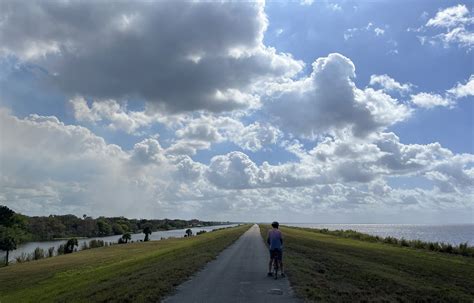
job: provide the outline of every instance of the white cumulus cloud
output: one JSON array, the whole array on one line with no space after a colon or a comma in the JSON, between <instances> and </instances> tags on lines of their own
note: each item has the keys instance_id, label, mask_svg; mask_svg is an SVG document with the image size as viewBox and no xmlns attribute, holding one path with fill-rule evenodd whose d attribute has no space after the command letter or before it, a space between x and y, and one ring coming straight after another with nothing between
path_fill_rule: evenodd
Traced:
<instances>
[{"instance_id":1,"label":"white cumulus cloud","mask_svg":"<svg viewBox=\"0 0 474 303\"><path fill-rule=\"evenodd\" d=\"M385 93L368 88L363 90L357 88L352 80L355 76L355 67L351 60L339 54L335 53L318 59L313 63L313 71L309 76L280 87L281 92L268 103L266 108L273 116L280 128L295 134L309 137L348 128L356 136L364 136L372 132L389 126L406 118L410 113L410 109Z\"/></svg>"},{"instance_id":2,"label":"white cumulus cloud","mask_svg":"<svg viewBox=\"0 0 474 303\"><path fill-rule=\"evenodd\" d=\"M450 89L446 90L443 96L439 94L422 92L412 95L411 96L411 102L419 107L426 108L431 108L439 106L454 108L459 99L470 96L474 96L474 77L472 74L465 84L458 83L457 85Z\"/></svg>"},{"instance_id":3,"label":"white cumulus cloud","mask_svg":"<svg viewBox=\"0 0 474 303\"><path fill-rule=\"evenodd\" d=\"M383 75L371 75L370 80L370 85L375 86L373 85L378 85L384 90L388 92L394 91L398 91L402 93L404 93L408 92L412 90L413 85L409 83L402 84L396 81L396 80L385 74Z\"/></svg>"},{"instance_id":4,"label":"white cumulus cloud","mask_svg":"<svg viewBox=\"0 0 474 303\"><path fill-rule=\"evenodd\" d=\"M120 104L114 100L93 101L91 106L89 106L86 100L82 97L76 97L70 100L70 103L73 109L75 119L80 122L86 122L94 124L98 122L104 122L110 129L117 130L121 130L131 134L136 133L141 128L158 121L158 117L144 113L146 112L134 111L128 111L125 105Z\"/></svg>"},{"instance_id":5,"label":"white cumulus cloud","mask_svg":"<svg viewBox=\"0 0 474 303\"><path fill-rule=\"evenodd\" d=\"M425 25L413 30L409 28L409 31L423 32L425 34L418 37L420 41L423 45L428 41L430 45L435 45L441 42L446 48L454 45L462 48L466 48L469 52L474 45L474 33L472 30L472 24L474 24L474 18L466 5L462 4L457 5L439 10L434 17L430 18ZM444 30L444 32L433 34L427 31L431 29Z\"/></svg>"},{"instance_id":6,"label":"white cumulus cloud","mask_svg":"<svg viewBox=\"0 0 474 303\"><path fill-rule=\"evenodd\" d=\"M464 84L459 83L454 87L450 89L446 92L456 98L461 98L470 96L474 96L474 75L471 75L468 81Z\"/></svg>"},{"instance_id":7,"label":"white cumulus cloud","mask_svg":"<svg viewBox=\"0 0 474 303\"><path fill-rule=\"evenodd\" d=\"M436 15L432 18L427 21L426 26L441 27L450 28L455 27L460 25L474 23L474 18L471 17L468 9L465 5L459 4L459 5L451 7L438 11Z\"/></svg>"},{"instance_id":8,"label":"white cumulus cloud","mask_svg":"<svg viewBox=\"0 0 474 303\"><path fill-rule=\"evenodd\" d=\"M411 102L416 105L423 108L432 108L438 106L442 106L446 107L453 106L453 101L438 94L435 94L422 92L411 96Z\"/></svg>"}]
</instances>

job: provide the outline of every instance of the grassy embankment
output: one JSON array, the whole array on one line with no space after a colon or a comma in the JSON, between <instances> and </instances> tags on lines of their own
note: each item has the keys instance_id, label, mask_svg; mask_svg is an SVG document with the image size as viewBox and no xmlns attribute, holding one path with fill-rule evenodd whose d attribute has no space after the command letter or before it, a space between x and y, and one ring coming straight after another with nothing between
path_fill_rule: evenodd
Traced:
<instances>
[{"instance_id":1,"label":"grassy embankment","mask_svg":"<svg viewBox=\"0 0 474 303\"><path fill-rule=\"evenodd\" d=\"M189 238L171 239L98 248L41 260L0 268L0 302L117 302L158 302L173 289L205 264L216 257L219 252L232 243L244 232L249 229L249 225L220 230Z\"/></svg>"},{"instance_id":2,"label":"grassy embankment","mask_svg":"<svg viewBox=\"0 0 474 303\"><path fill-rule=\"evenodd\" d=\"M416 249L408 247L399 247L382 243L372 243L364 241L325 234L309 229L281 227L284 237L284 262L290 282L296 293L307 301L352 302L368 301L407 302L474 302L474 258ZM262 236L266 236L269 227L261 226Z\"/></svg>"}]
</instances>

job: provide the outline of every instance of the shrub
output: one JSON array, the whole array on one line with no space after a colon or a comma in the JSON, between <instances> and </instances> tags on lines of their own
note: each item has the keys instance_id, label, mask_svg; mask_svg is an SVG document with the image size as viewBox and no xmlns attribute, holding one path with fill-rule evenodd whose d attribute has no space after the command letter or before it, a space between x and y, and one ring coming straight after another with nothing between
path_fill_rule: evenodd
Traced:
<instances>
[{"instance_id":1,"label":"shrub","mask_svg":"<svg viewBox=\"0 0 474 303\"><path fill-rule=\"evenodd\" d=\"M17 263L21 263L31 261L30 255L23 252L19 256L15 257L15 259Z\"/></svg>"},{"instance_id":2,"label":"shrub","mask_svg":"<svg viewBox=\"0 0 474 303\"><path fill-rule=\"evenodd\" d=\"M207 232L204 230L200 230L202 231L199 231L195 234L198 235L203 234Z\"/></svg>"},{"instance_id":3,"label":"shrub","mask_svg":"<svg viewBox=\"0 0 474 303\"><path fill-rule=\"evenodd\" d=\"M460 253L464 255L465 255L466 252L467 254L467 250L468 246L467 242L465 243L460 243L458 248Z\"/></svg>"},{"instance_id":4,"label":"shrub","mask_svg":"<svg viewBox=\"0 0 474 303\"><path fill-rule=\"evenodd\" d=\"M464 256L474 256L474 247L469 247L467 242L463 243L460 243L458 247L456 249L456 253L460 254Z\"/></svg>"},{"instance_id":5,"label":"shrub","mask_svg":"<svg viewBox=\"0 0 474 303\"><path fill-rule=\"evenodd\" d=\"M85 250L89 249L89 247L87 243L88 242L82 242L80 248L81 250Z\"/></svg>"},{"instance_id":6,"label":"shrub","mask_svg":"<svg viewBox=\"0 0 474 303\"><path fill-rule=\"evenodd\" d=\"M355 239L368 242L376 242L405 247L411 247L417 249L423 249L438 252L462 255L465 256L474 257L474 246L468 246L468 243L462 243L457 246L453 246L452 244L433 242L426 242L419 240L407 240L403 238L399 239L389 236L384 238L382 237L369 235L352 230L329 230L325 228L323 229L311 229L312 232L316 232L324 234L328 234L340 237Z\"/></svg>"},{"instance_id":7,"label":"shrub","mask_svg":"<svg viewBox=\"0 0 474 303\"><path fill-rule=\"evenodd\" d=\"M54 255L55 247L52 247L48 248L48 257L53 257Z\"/></svg>"},{"instance_id":8,"label":"shrub","mask_svg":"<svg viewBox=\"0 0 474 303\"><path fill-rule=\"evenodd\" d=\"M425 249L427 248L431 250L428 243L418 240L411 240L409 243L411 247L419 249Z\"/></svg>"},{"instance_id":9,"label":"shrub","mask_svg":"<svg viewBox=\"0 0 474 303\"><path fill-rule=\"evenodd\" d=\"M90 240L89 244L89 248L95 248L102 247L104 246L104 242L103 240L99 240L93 239L94 240Z\"/></svg>"},{"instance_id":10,"label":"shrub","mask_svg":"<svg viewBox=\"0 0 474 303\"><path fill-rule=\"evenodd\" d=\"M453 251L453 246L450 244L449 243L446 247L446 252L449 253L453 253L454 249Z\"/></svg>"},{"instance_id":11,"label":"shrub","mask_svg":"<svg viewBox=\"0 0 474 303\"><path fill-rule=\"evenodd\" d=\"M443 252L449 253L453 253L453 246L451 244L441 243L440 246L441 246L440 251Z\"/></svg>"},{"instance_id":12,"label":"shrub","mask_svg":"<svg viewBox=\"0 0 474 303\"><path fill-rule=\"evenodd\" d=\"M74 248L77 246L78 246L78 240L76 238L72 238L67 241L67 242L64 249L64 253L67 254L78 251Z\"/></svg>"},{"instance_id":13,"label":"shrub","mask_svg":"<svg viewBox=\"0 0 474 303\"><path fill-rule=\"evenodd\" d=\"M62 255L65 254L65 250L66 248L65 244L61 244L58 248L57 253L58 255Z\"/></svg>"},{"instance_id":14,"label":"shrub","mask_svg":"<svg viewBox=\"0 0 474 303\"><path fill-rule=\"evenodd\" d=\"M34 250L33 255L33 260L39 260L44 258L45 256L45 252L42 248L38 247Z\"/></svg>"},{"instance_id":15,"label":"shrub","mask_svg":"<svg viewBox=\"0 0 474 303\"><path fill-rule=\"evenodd\" d=\"M398 244L398 239L394 238L389 236L389 237L384 238L383 242L389 244Z\"/></svg>"},{"instance_id":16,"label":"shrub","mask_svg":"<svg viewBox=\"0 0 474 303\"><path fill-rule=\"evenodd\" d=\"M437 242L430 242L428 246L428 249L432 251L439 251L439 243Z\"/></svg>"}]
</instances>

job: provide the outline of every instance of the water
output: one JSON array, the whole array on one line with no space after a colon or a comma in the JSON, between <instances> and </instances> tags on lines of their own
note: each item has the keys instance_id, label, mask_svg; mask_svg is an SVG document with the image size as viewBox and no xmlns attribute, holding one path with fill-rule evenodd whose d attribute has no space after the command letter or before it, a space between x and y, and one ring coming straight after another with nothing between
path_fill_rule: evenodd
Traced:
<instances>
[{"instance_id":1,"label":"water","mask_svg":"<svg viewBox=\"0 0 474 303\"><path fill-rule=\"evenodd\" d=\"M9 260L14 262L16 257L21 255L22 253L29 254L33 252L38 247L39 247L46 251L51 247L55 247L55 253L61 244L65 244L68 240L57 240L53 241L28 242L21 245L15 250L10 252L9 256ZM150 236L151 241L161 240L162 238L183 237L187 228L185 229L181 229L153 232ZM114 235L116 236L98 237L92 238L78 239L79 251L84 242L85 244L94 239L112 243L117 243L121 235ZM232 227L238 224L231 224L229 225L223 225L199 227L190 228L195 235L198 231L204 230L208 232L218 228ZM132 241L144 240L144 233L138 233L136 234L131 234ZM5 260L5 252L1 251L0 254L0 260Z\"/></svg>"},{"instance_id":2,"label":"water","mask_svg":"<svg viewBox=\"0 0 474 303\"><path fill-rule=\"evenodd\" d=\"M359 232L376 236L386 237L390 236L399 239L404 238L408 240L420 240L428 242L443 242L455 245L462 243L467 242L472 246L474 246L474 224L431 225L411 224L327 224L305 223L287 223L283 225L311 228L335 230L354 230Z\"/></svg>"}]
</instances>

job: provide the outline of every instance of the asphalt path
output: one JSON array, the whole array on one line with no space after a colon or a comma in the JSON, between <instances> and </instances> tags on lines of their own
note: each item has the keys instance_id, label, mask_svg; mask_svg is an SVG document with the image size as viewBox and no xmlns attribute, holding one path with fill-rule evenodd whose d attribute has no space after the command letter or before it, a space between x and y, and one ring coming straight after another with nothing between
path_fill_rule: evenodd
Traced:
<instances>
[{"instance_id":1,"label":"asphalt path","mask_svg":"<svg viewBox=\"0 0 474 303\"><path fill-rule=\"evenodd\" d=\"M227 248L213 261L207 264L204 268L188 281L178 286L176 293L163 301L167 303L200 302L216 302L300 302L293 294L287 278L280 278L276 280L267 276L269 256L268 250L263 241L258 225L254 225L243 234L237 241Z\"/></svg>"}]
</instances>

